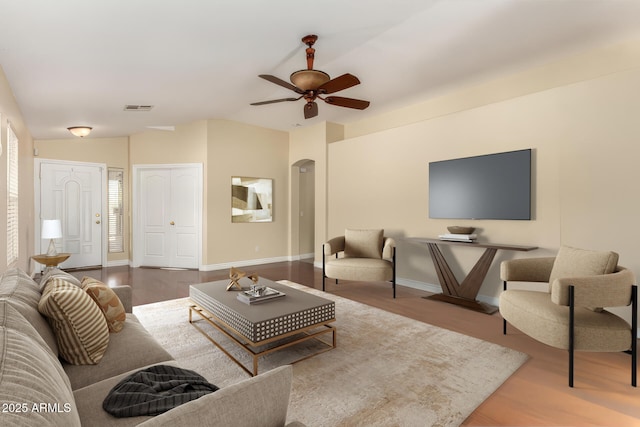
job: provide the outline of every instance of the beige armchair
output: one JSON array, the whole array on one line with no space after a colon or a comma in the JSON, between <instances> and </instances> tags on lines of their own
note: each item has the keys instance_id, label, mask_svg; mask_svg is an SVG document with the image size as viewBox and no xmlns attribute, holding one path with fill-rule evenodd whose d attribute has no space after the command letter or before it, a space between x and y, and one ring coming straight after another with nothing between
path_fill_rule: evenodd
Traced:
<instances>
[{"instance_id":1,"label":"beige armchair","mask_svg":"<svg viewBox=\"0 0 640 427\"><path fill-rule=\"evenodd\" d=\"M323 244L323 290L325 290L325 278L335 279L337 284L339 279L359 281L391 281L393 290L393 297L396 298L396 278L395 241L391 238L384 236L384 231L380 229L368 230L346 229L345 235L333 238Z\"/></svg>"},{"instance_id":2,"label":"beige armchair","mask_svg":"<svg viewBox=\"0 0 640 427\"><path fill-rule=\"evenodd\" d=\"M574 351L614 352L622 351L631 353L631 383L635 388L637 373L637 290L634 274L629 270L617 265L618 255L613 252L596 252L567 247L562 247L556 257L524 259L505 261L501 264L501 276L505 291L500 295L499 309L503 319L503 334L507 333L507 322L531 337L547 345L569 350L569 386L573 388ZM546 288L541 291L507 289L507 281L547 283ZM632 324L602 307L615 307L632 305Z\"/></svg>"}]
</instances>

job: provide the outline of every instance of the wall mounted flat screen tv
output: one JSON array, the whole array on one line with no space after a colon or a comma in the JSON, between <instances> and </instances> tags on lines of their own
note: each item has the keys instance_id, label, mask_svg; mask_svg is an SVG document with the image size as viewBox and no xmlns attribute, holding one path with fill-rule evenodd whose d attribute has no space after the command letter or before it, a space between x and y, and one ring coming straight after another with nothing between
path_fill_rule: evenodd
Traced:
<instances>
[{"instance_id":1,"label":"wall mounted flat screen tv","mask_svg":"<svg viewBox=\"0 0 640 427\"><path fill-rule=\"evenodd\" d=\"M429 162L429 217L447 219L480 219L531 220L531 149L515 151L441 161Z\"/></svg>"}]
</instances>

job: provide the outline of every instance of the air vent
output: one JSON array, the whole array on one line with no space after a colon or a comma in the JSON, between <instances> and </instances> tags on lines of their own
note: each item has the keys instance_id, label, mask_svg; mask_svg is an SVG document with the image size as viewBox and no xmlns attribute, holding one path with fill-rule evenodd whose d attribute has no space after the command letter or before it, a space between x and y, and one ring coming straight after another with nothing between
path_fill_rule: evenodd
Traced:
<instances>
[{"instance_id":1,"label":"air vent","mask_svg":"<svg viewBox=\"0 0 640 427\"><path fill-rule=\"evenodd\" d=\"M153 105L133 105L129 104L124 106L124 111L150 111L153 107Z\"/></svg>"}]
</instances>

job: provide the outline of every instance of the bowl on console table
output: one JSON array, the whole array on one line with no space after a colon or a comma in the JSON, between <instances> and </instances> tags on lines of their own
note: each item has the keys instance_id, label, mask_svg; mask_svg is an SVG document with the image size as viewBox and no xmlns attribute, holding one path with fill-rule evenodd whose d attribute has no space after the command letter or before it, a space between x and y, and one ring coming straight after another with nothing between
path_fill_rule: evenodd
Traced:
<instances>
[{"instance_id":1,"label":"bowl on console table","mask_svg":"<svg viewBox=\"0 0 640 427\"><path fill-rule=\"evenodd\" d=\"M475 229L475 227L457 226L448 226L447 229L451 234L472 234Z\"/></svg>"}]
</instances>

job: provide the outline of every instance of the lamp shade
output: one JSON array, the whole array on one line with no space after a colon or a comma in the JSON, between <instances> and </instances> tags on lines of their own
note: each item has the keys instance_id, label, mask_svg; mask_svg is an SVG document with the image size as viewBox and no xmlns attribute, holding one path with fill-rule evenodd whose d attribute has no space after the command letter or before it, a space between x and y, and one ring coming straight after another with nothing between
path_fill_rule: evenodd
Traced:
<instances>
[{"instance_id":1,"label":"lamp shade","mask_svg":"<svg viewBox=\"0 0 640 427\"><path fill-rule=\"evenodd\" d=\"M41 234L42 239L54 239L62 237L61 222L60 220L43 220Z\"/></svg>"}]
</instances>

